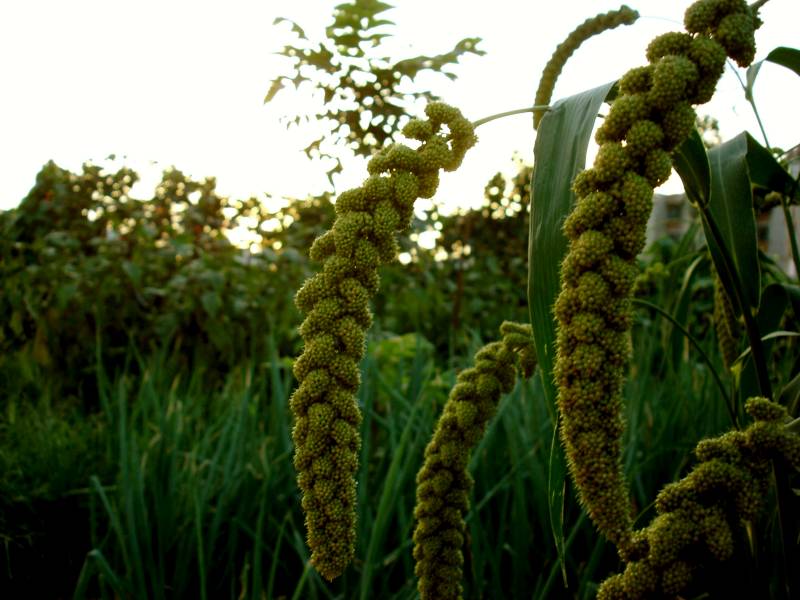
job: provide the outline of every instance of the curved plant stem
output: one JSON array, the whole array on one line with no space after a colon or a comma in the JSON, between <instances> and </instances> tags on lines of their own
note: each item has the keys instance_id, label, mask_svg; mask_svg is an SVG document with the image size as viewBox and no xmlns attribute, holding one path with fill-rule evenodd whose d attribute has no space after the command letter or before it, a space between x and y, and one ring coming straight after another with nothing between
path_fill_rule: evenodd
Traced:
<instances>
[{"instance_id":1,"label":"curved plant stem","mask_svg":"<svg viewBox=\"0 0 800 600\"><path fill-rule=\"evenodd\" d=\"M674 326L680 330L683 334L695 348L708 367L717 385L724 400L733 424L738 428L739 425L732 399L728 393L723 383L719 374L712 363L709 357L698 342L685 327L666 311L660 307L644 300L633 298L632 303L648 308L658 313L671 322Z\"/></svg>"},{"instance_id":2,"label":"curved plant stem","mask_svg":"<svg viewBox=\"0 0 800 600\"><path fill-rule=\"evenodd\" d=\"M535 105L531 107L512 110L488 116L477 120L472 123L473 127L477 127L483 124L499 119L520 114L540 112L545 112L550 109L550 105Z\"/></svg>"}]
</instances>

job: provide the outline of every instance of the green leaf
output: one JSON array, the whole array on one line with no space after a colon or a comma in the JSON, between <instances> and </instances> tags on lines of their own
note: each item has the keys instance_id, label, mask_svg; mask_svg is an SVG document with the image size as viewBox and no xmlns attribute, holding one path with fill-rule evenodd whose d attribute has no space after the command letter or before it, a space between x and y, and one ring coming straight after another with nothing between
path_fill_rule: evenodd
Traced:
<instances>
[{"instance_id":1,"label":"green leaf","mask_svg":"<svg viewBox=\"0 0 800 600\"><path fill-rule=\"evenodd\" d=\"M67 307L72 298L78 293L78 284L75 282L70 282L58 286L56 289L56 298L57 306L62 310Z\"/></svg>"},{"instance_id":2,"label":"green leaf","mask_svg":"<svg viewBox=\"0 0 800 600\"><path fill-rule=\"evenodd\" d=\"M552 308L560 288L559 267L567 247L567 241L562 232L562 224L574 205L574 195L571 189L571 183L577 173L585 168L587 148L599 108L612 92L615 82L609 83L559 101L544 116L540 122L534 149L534 168L531 187L532 195L528 261L529 268L528 287L528 302L536 349L545 395L554 426L548 473L548 511L556 549L564 571L565 547L563 524L563 515L566 469L562 446L557 441L556 390L552 374L555 356L555 324Z\"/></svg>"},{"instance_id":3,"label":"green leaf","mask_svg":"<svg viewBox=\"0 0 800 600\"><path fill-rule=\"evenodd\" d=\"M778 47L771 51L765 60L766 60L787 68L793 71L800 77L800 50L795 48L783 47Z\"/></svg>"},{"instance_id":4,"label":"green leaf","mask_svg":"<svg viewBox=\"0 0 800 600\"><path fill-rule=\"evenodd\" d=\"M210 283L213 289L218 292L221 290L225 283L225 275L217 270L214 269L213 266L209 266L208 270L205 271L201 277L203 281Z\"/></svg>"},{"instance_id":5,"label":"green leaf","mask_svg":"<svg viewBox=\"0 0 800 600\"><path fill-rule=\"evenodd\" d=\"M264 98L263 103L269 103L284 86L283 78L276 78L272 83L267 93Z\"/></svg>"},{"instance_id":6,"label":"green leaf","mask_svg":"<svg viewBox=\"0 0 800 600\"><path fill-rule=\"evenodd\" d=\"M781 389L778 402L789 410L790 415L796 415L797 404L800 403L800 371Z\"/></svg>"},{"instance_id":7,"label":"green leaf","mask_svg":"<svg viewBox=\"0 0 800 600\"><path fill-rule=\"evenodd\" d=\"M751 65L747 71L747 83L745 93L748 100L752 100L752 92L755 81L760 70L764 62L768 61L794 71L798 75L800 75L800 50L794 48L784 47L778 47L771 51L766 58Z\"/></svg>"},{"instance_id":8,"label":"green leaf","mask_svg":"<svg viewBox=\"0 0 800 600\"><path fill-rule=\"evenodd\" d=\"M9 324L11 329L15 335L21 335L24 330L23 319L23 315L21 310L14 310Z\"/></svg>"},{"instance_id":9,"label":"green leaf","mask_svg":"<svg viewBox=\"0 0 800 600\"><path fill-rule=\"evenodd\" d=\"M221 300L219 294L210 291L202 294L201 299L202 306L205 310L212 318L215 317L221 307Z\"/></svg>"},{"instance_id":10,"label":"green leaf","mask_svg":"<svg viewBox=\"0 0 800 600\"><path fill-rule=\"evenodd\" d=\"M306 35L304 31L300 25L290 19L283 17L278 17L273 21L273 25L277 25L284 22L289 23L291 27L291 31L298 35L301 39L307 39Z\"/></svg>"},{"instance_id":11,"label":"green leaf","mask_svg":"<svg viewBox=\"0 0 800 600\"><path fill-rule=\"evenodd\" d=\"M763 146L746 132L747 142L747 157L750 179L753 184L771 191L775 191L788 196L800 197L800 191L795 188L793 176L784 169L767 148Z\"/></svg>"},{"instance_id":12,"label":"green leaf","mask_svg":"<svg viewBox=\"0 0 800 600\"><path fill-rule=\"evenodd\" d=\"M730 285L740 286L749 309L757 309L760 303L761 287L760 267L758 257L757 226L754 212L748 162L748 134L742 133L731 140L709 151L708 155L711 172L711 197L703 223L707 241L712 258L730 297L734 299L740 297ZM722 274L729 272L724 256L726 252L731 256L735 270L735 284ZM707 219L713 219L720 236L719 240Z\"/></svg>"},{"instance_id":13,"label":"green leaf","mask_svg":"<svg viewBox=\"0 0 800 600\"><path fill-rule=\"evenodd\" d=\"M587 148L598 111L616 83L609 83L559 101L546 113L540 123L535 143L528 262L529 266L528 299L531 322L545 395L551 408L555 405L556 391L552 377L555 355L555 326L552 308L560 288L559 268L567 247L567 241L562 232L563 221L572 209L575 198L570 185L577 173L585 168Z\"/></svg>"},{"instance_id":14,"label":"green leaf","mask_svg":"<svg viewBox=\"0 0 800 600\"><path fill-rule=\"evenodd\" d=\"M141 269L137 264L130 261L123 261L122 265L122 269L130 279L136 289L141 286L141 278L142 274Z\"/></svg>"},{"instance_id":15,"label":"green leaf","mask_svg":"<svg viewBox=\"0 0 800 600\"><path fill-rule=\"evenodd\" d=\"M695 129L690 135L673 153L673 166L683 182L686 193L690 201L699 206L706 206L709 202L711 191L711 179L709 162L705 147L699 132Z\"/></svg>"},{"instance_id":16,"label":"green leaf","mask_svg":"<svg viewBox=\"0 0 800 600\"><path fill-rule=\"evenodd\" d=\"M779 283L783 288L787 294L787 296L796 314L800 314L800 286L785 282Z\"/></svg>"}]
</instances>

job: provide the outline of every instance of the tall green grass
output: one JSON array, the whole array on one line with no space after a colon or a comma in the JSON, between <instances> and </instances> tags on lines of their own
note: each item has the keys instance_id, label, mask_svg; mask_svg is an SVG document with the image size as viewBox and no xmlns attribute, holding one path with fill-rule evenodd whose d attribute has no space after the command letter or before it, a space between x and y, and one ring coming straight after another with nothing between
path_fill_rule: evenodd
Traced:
<instances>
[{"instance_id":1,"label":"tall green grass","mask_svg":"<svg viewBox=\"0 0 800 600\"><path fill-rule=\"evenodd\" d=\"M2 424L0 446L4 474L37 463L39 482L58 475L72 447L72 476L45 499L56 515L64 498L80 499L73 511L65 515L73 531L70 569L37 560L35 551L4 565L2 587L32 597L73 597L77 600L101 598L325 599L416 598L411 549L416 474L425 447L457 370L436 365L429 344L374 340L362 365L363 384L358 397L364 413L358 499L357 559L341 578L328 585L310 566L293 467L288 400L294 385L288 361L278 357L231 372L222 390L206 390L201 371L184 378L166 356L140 359L136 368L111 380L98 376L101 413L91 418L59 415L51 410L49 431L38 423L48 412L41 406ZM567 482L558 527L553 527L548 496L554 419L537 374L505 396L470 464L475 481L465 554L465 589L467 598L592 598L598 581L618 565L612 549L599 539L577 505ZM628 394L629 436L626 463L638 510L646 514L657 489L687 467L687 453L699 437L728 428L724 403L708 400L718 393L693 359L670 366L662 363L663 322L642 312L635 332L637 347ZM7 510L33 504L38 483L17 478L14 498L5 501ZM60 532L40 531L33 547L47 547ZM54 450L40 453L42 438L60 440ZM4 477L2 494L9 494L11 478ZM88 438L98 451L86 454ZM85 435L87 423L93 423L93 437ZM562 562L556 549L556 539L562 544ZM32 576L52 571L51 579ZM459 369L469 364L462 356Z\"/></svg>"}]
</instances>

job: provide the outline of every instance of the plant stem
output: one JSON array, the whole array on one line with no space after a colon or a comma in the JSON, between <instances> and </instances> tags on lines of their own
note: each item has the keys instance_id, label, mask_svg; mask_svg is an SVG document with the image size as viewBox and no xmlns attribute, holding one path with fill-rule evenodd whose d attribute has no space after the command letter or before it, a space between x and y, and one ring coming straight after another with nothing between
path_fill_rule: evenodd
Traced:
<instances>
[{"instance_id":1,"label":"plant stem","mask_svg":"<svg viewBox=\"0 0 800 600\"><path fill-rule=\"evenodd\" d=\"M473 127L477 127L488 122L502 118L515 115L536 112L538 111L545 112L550 109L550 105L534 105L534 106L526 108L512 110L496 114L476 120L472 123Z\"/></svg>"},{"instance_id":2,"label":"plant stem","mask_svg":"<svg viewBox=\"0 0 800 600\"><path fill-rule=\"evenodd\" d=\"M710 370L724 400L733 424L738 429L739 425L732 399L729 395L718 373L710 359L696 339L691 335L689 331L670 314L660 307L644 300L633 298L631 302L655 311L668 320L679 329L695 348Z\"/></svg>"},{"instance_id":3,"label":"plant stem","mask_svg":"<svg viewBox=\"0 0 800 600\"><path fill-rule=\"evenodd\" d=\"M749 306L732 258L722 235L707 206L699 206L701 217L706 225L719 249L723 259L723 265L717 265L718 273L723 282L727 281L727 288L733 290L735 294L731 299L737 303L744 320L749 343L751 350L761 395L769 399L773 397L769 378L766 357L757 322Z\"/></svg>"},{"instance_id":4,"label":"plant stem","mask_svg":"<svg viewBox=\"0 0 800 600\"><path fill-rule=\"evenodd\" d=\"M795 276L800 278L800 252L798 248L793 219L786 194L781 193L781 202L787 227L790 244L795 271ZM794 180L789 198L793 198L797 191L800 178L800 174Z\"/></svg>"},{"instance_id":5,"label":"plant stem","mask_svg":"<svg viewBox=\"0 0 800 600\"><path fill-rule=\"evenodd\" d=\"M769 143L768 138L757 108L755 104L752 92L752 89L749 89L742 79L736 67L732 65L730 59L727 63L731 64L733 71L743 90L745 97L752 109L756 119L767 149L769 150L771 147Z\"/></svg>"}]
</instances>

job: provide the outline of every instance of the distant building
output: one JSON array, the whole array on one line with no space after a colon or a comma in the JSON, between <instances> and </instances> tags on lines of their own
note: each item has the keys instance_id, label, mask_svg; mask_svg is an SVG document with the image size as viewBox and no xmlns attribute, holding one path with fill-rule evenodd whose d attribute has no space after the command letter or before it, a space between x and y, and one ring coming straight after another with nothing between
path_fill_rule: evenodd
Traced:
<instances>
[{"instance_id":1,"label":"distant building","mask_svg":"<svg viewBox=\"0 0 800 600\"><path fill-rule=\"evenodd\" d=\"M655 194L653 210L647 229L647 245L667 235L677 240L685 233L696 216L696 211L692 208L684 193L678 194ZM775 259L787 273L794 278L798 277L792 257L790 240L782 207L777 206L760 215L757 224L760 249ZM788 170L796 179L800 173L800 144L787 151L784 156L788 164ZM800 206L790 206L796 239L800 240Z\"/></svg>"},{"instance_id":2,"label":"distant building","mask_svg":"<svg viewBox=\"0 0 800 600\"><path fill-rule=\"evenodd\" d=\"M667 235L677 240L685 233L695 216L695 211L690 205L684 193L677 194L655 194L652 213L647 225L647 245Z\"/></svg>"}]
</instances>

